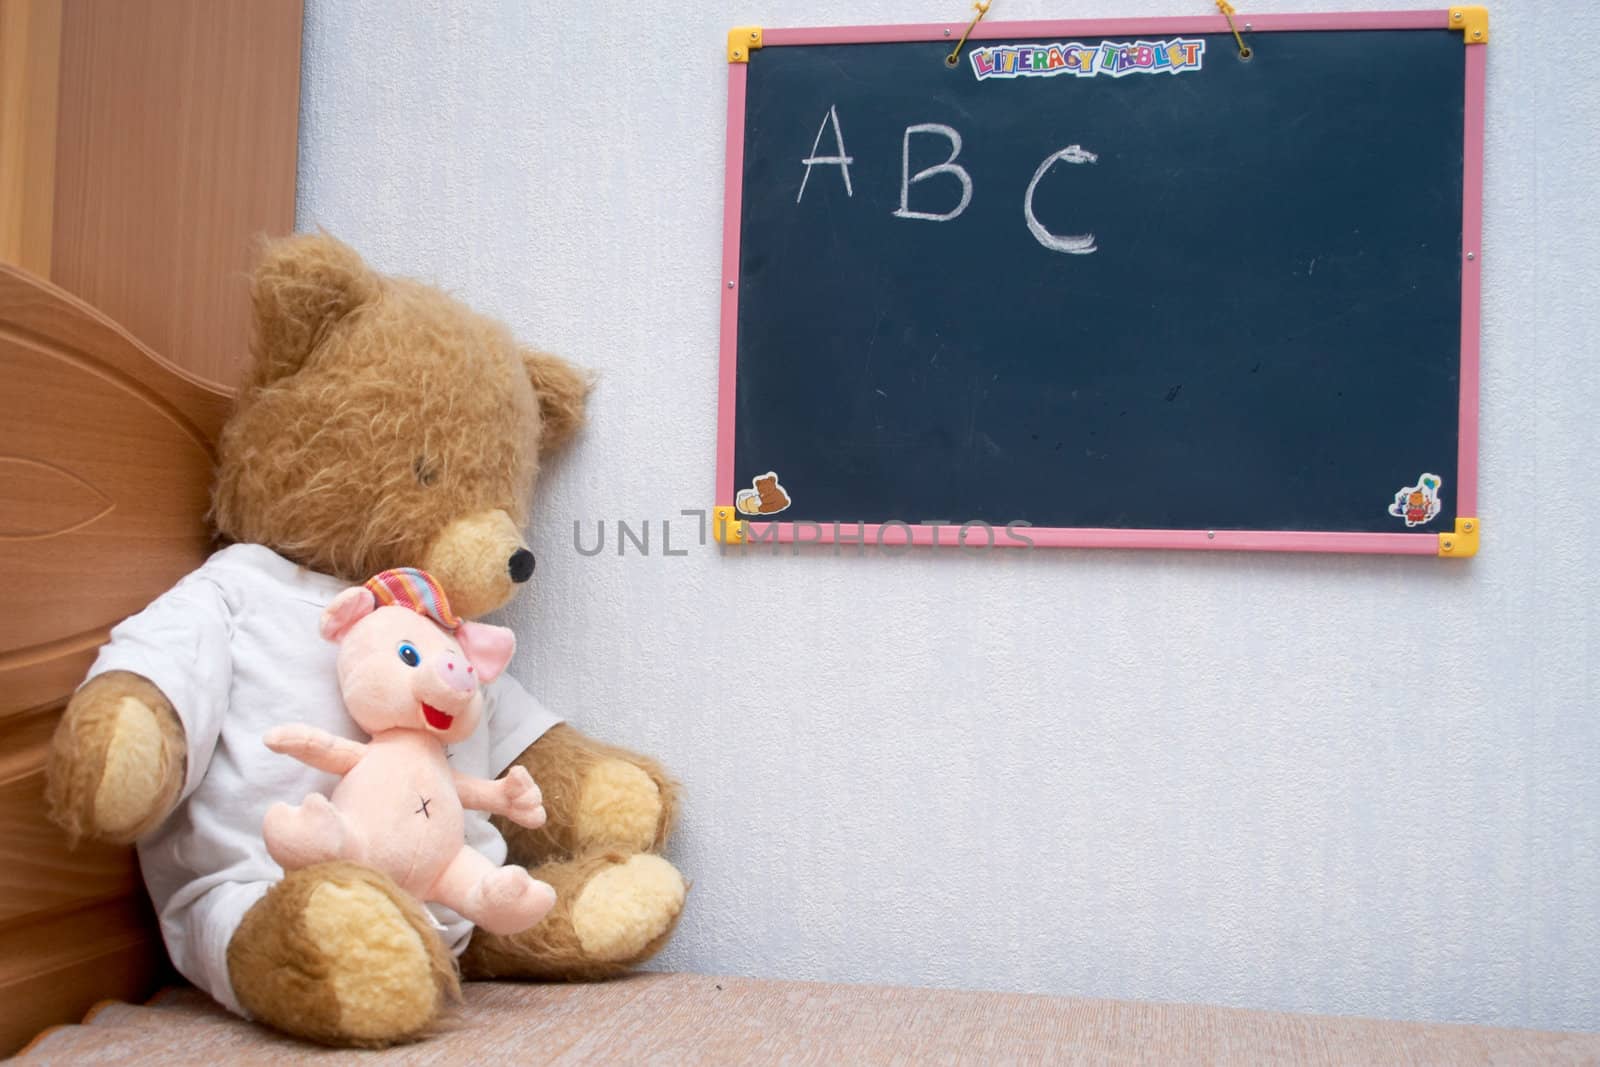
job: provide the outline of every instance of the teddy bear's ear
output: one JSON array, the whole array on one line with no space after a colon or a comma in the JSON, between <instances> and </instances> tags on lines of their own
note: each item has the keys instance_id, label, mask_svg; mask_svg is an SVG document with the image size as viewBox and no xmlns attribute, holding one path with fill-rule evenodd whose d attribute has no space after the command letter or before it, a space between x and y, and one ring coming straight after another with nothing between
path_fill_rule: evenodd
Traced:
<instances>
[{"instance_id":1,"label":"teddy bear's ear","mask_svg":"<svg viewBox=\"0 0 1600 1067\"><path fill-rule=\"evenodd\" d=\"M567 442L581 427L584 421L585 403L593 383L588 375L557 357L525 346L522 350L523 360L540 405L542 422L541 447L545 449L557 449Z\"/></svg>"},{"instance_id":2,"label":"teddy bear's ear","mask_svg":"<svg viewBox=\"0 0 1600 1067\"><path fill-rule=\"evenodd\" d=\"M266 243L252 279L254 379L259 385L269 383L298 371L327 329L354 309L377 299L380 281L352 248L324 233L291 236Z\"/></svg>"}]
</instances>

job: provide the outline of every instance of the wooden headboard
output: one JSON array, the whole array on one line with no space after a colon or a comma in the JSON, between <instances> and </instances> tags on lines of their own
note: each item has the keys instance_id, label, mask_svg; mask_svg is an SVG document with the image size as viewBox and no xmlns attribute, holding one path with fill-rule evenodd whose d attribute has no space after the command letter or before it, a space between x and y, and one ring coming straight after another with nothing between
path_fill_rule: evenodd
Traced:
<instances>
[{"instance_id":1,"label":"wooden headboard","mask_svg":"<svg viewBox=\"0 0 1600 1067\"><path fill-rule=\"evenodd\" d=\"M148 603L203 560L212 547L205 517L217 435L229 404L229 392L192 377L141 345L113 322L75 297L15 268L0 265L0 587L5 590L0 618L0 1057L13 1052L44 1026L77 1020L98 999L145 997L167 967L131 849L89 845L70 852L44 814L44 766L48 741L65 702L82 679L111 626Z\"/></svg>"}]
</instances>

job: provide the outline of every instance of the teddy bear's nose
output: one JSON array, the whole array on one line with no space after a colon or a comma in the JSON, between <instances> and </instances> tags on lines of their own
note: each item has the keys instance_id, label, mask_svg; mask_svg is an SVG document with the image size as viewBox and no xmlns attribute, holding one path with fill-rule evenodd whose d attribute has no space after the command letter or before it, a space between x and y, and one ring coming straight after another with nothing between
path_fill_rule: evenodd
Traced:
<instances>
[{"instance_id":1,"label":"teddy bear's nose","mask_svg":"<svg viewBox=\"0 0 1600 1067\"><path fill-rule=\"evenodd\" d=\"M513 582L520 583L528 581L535 569L535 558L532 552L525 548L519 548L510 556L508 566L510 576Z\"/></svg>"}]
</instances>

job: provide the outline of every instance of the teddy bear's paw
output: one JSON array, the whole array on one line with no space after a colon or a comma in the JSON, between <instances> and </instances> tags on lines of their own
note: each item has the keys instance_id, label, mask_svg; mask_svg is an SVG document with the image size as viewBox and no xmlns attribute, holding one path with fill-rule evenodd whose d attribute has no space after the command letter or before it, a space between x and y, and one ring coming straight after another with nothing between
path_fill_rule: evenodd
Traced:
<instances>
[{"instance_id":1,"label":"teddy bear's paw","mask_svg":"<svg viewBox=\"0 0 1600 1067\"><path fill-rule=\"evenodd\" d=\"M669 931L682 911L687 889L681 874L663 858L650 854L638 854L594 874L574 901L571 912L571 927L586 957L599 962L631 961L640 958L649 946Z\"/></svg>"},{"instance_id":2,"label":"teddy bear's paw","mask_svg":"<svg viewBox=\"0 0 1600 1067\"><path fill-rule=\"evenodd\" d=\"M157 826L176 801L182 784L186 758L182 726L159 689L140 676L127 672L109 672L90 681L75 694L52 739L48 775L48 797L53 818L75 840L86 837L127 844Z\"/></svg>"},{"instance_id":3,"label":"teddy bear's paw","mask_svg":"<svg viewBox=\"0 0 1600 1067\"><path fill-rule=\"evenodd\" d=\"M611 758L597 761L584 776L575 815L575 828L578 839L590 847L608 847L630 852L648 851L656 846L662 822L663 805L660 791L655 782L642 768L620 759Z\"/></svg>"},{"instance_id":4,"label":"teddy bear's paw","mask_svg":"<svg viewBox=\"0 0 1600 1067\"><path fill-rule=\"evenodd\" d=\"M235 995L252 1016L290 1034L338 1046L380 1047L416 1040L431 1031L449 998L460 994L454 963L421 906L382 874L350 863L327 863L291 873L248 912L228 947L228 964Z\"/></svg>"}]
</instances>

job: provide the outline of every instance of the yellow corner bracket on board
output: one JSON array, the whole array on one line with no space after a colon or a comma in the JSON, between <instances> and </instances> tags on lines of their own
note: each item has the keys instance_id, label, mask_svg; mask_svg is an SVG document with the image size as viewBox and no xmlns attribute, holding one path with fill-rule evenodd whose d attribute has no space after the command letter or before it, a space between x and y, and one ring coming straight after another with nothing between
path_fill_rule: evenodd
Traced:
<instances>
[{"instance_id":1,"label":"yellow corner bracket on board","mask_svg":"<svg viewBox=\"0 0 1600 1067\"><path fill-rule=\"evenodd\" d=\"M1455 558L1470 558L1478 553L1481 521L1474 517L1456 517L1454 533L1440 533L1438 555L1442 557Z\"/></svg>"},{"instance_id":2,"label":"yellow corner bracket on board","mask_svg":"<svg viewBox=\"0 0 1600 1067\"><path fill-rule=\"evenodd\" d=\"M762 27L746 26L729 29L727 37L727 58L729 63L748 63L752 51L762 48Z\"/></svg>"},{"instance_id":3,"label":"yellow corner bracket on board","mask_svg":"<svg viewBox=\"0 0 1600 1067\"><path fill-rule=\"evenodd\" d=\"M719 544L742 544L745 540L745 530L744 521L738 515L735 508L731 506L716 506L713 510L713 537Z\"/></svg>"},{"instance_id":4,"label":"yellow corner bracket on board","mask_svg":"<svg viewBox=\"0 0 1600 1067\"><path fill-rule=\"evenodd\" d=\"M1487 44L1489 37L1489 22L1488 9L1480 4L1470 6L1457 6L1449 8L1450 28L1463 30L1463 44Z\"/></svg>"}]
</instances>

